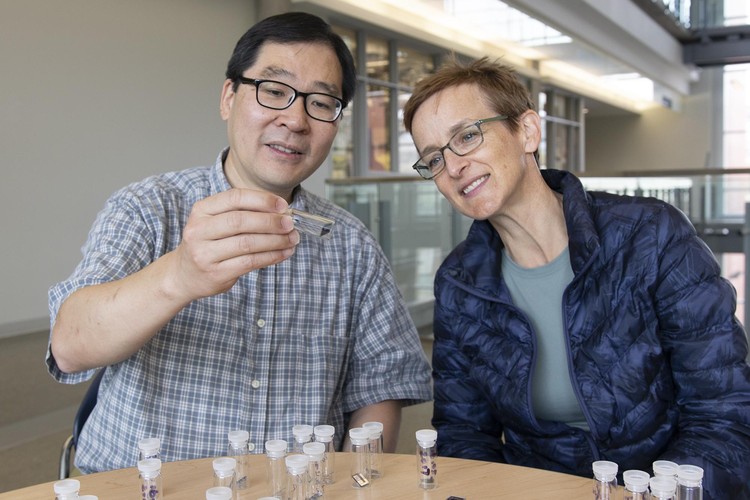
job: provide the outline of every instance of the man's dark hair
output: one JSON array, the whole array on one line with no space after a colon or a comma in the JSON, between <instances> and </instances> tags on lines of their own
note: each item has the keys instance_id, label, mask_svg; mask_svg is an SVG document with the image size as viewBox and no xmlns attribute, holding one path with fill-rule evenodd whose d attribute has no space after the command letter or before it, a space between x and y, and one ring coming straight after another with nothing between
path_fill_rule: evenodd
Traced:
<instances>
[{"instance_id":1,"label":"man's dark hair","mask_svg":"<svg viewBox=\"0 0 750 500\"><path fill-rule=\"evenodd\" d=\"M243 75L244 71L255 63L259 52L263 44L267 42L280 43L322 43L328 45L335 53L341 66L343 78L342 85L342 100L345 107L353 97L356 86L356 72L352 55L342 38L332 30L331 26L321 18L311 14L299 12L290 12L269 17L262 20L249 29L238 41L227 66L226 77L234 82L235 92L239 84L238 78Z\"/></svg>"}]
</instances>

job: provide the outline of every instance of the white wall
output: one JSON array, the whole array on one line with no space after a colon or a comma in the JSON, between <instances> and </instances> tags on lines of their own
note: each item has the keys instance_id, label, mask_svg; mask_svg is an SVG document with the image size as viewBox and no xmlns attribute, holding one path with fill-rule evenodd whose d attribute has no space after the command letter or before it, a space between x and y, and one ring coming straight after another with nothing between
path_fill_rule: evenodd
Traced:
<instances>
[{"instance_id":1,"label":"white wall","mask_svg":"<svg viewBox=\"0 0 750 500\"><path fill-rule=\"evenodd\" d=\"M3 0L0 4L0 232L0 335L47 320L47 287L66 277L80 259L80 247L96 214L112 191L128 183L154 173L213 163L220 149L226 144L226 131L219 115L219 96L226 64L238 38L254 21L254 2L247 0Z\"/></svg>"},{"instance_id":2,"label":"white wall","mask_svg":"<svg viewBox=\"0 0 750 500\"><path fill-rule=\"evenodd\" d=\"M698 169L720 166L720 159L712 151L714 146L713 127L721 110L714 110L713 93L716 85L720 85L721 79L714 77L713 70L703 70L699 81L692 85L691 95L684 98L680 104L680 111L674 111L664 108L654 108L638 116L628 115L586 118L586 173L592 175L639 170Z\"/></svg>"}]
</instances>

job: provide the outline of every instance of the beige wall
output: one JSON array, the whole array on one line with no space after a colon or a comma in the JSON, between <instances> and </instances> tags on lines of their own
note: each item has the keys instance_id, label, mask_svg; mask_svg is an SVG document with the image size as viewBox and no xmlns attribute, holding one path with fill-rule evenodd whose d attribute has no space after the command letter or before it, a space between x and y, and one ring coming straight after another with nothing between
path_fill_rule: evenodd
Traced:
<instances>
[{"instance_id":1,"label":"beige wall","mask_svg":"<svg viewBox=\"0 0 750 500\"><path fill-rule=\"evenodd\" d=\"M255 20L255 2L248 0L3 0L0 4L0 122L0 229L0 334L4 325L47 317L47 290L50 284L66 277L80 258L79 249L94 218L107 196L123 185L155 173L212 163L226 142L225 126L218 113L220 91L226 64L238 38Z\"/></svg>"},{"instance_id":2,"label":"beige wall","mask_svg":"<svg viewBox=\"0 0 750 500\"><path fill-rule=\"evenodd\" d=\"M80 247L95 216L106 198L120 186L155 173L211 163L226 142L225 127L218 114L219 96L226 64L238 37L254 22L254 2L247 0L4 0L0 1L0 277L0 377L4 385L0 395L0 461L4 472L0 480L0 491L57 478L56 465L63 439L70 431L74 415L88 384L69 386L58 384L46 373L44 358L47 341L47 290L51 283L68 275L80 258ZM29 334L3 339L3 335L15 329Z\"/></svg>"},{"instance_id":3,"label":"beige wall","mask_svg":"<svg viewBox=\"0 0 750 500\"><path fill-rule=\"evenodd\" d=\"M697 169L718 166L716 155L712 154L713 142L712 132L714 122L721 118L713 110L714 77L712 71L703 71L699 82L694 84L691 95L682 99L680 112L662 108L651 109L639 116L627 115L586 118L586 174L593 175L639 170Z\"/></svg>"}]
</instances>

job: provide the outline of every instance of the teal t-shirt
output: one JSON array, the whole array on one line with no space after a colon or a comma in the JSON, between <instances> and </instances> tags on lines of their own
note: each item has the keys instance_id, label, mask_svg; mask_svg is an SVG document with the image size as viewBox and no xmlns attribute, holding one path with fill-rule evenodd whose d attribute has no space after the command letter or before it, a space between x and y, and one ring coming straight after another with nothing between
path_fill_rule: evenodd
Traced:
<instances>
[{"instance_id":1,"label":"teal t-shirt","mask_svg":"<svg viewBox=\"0 0 750 500\"><path fill-rule=\"evenodd\" d=\"M520 267L504 252L502 256L502 273L515 305L527 314L536 333L536 361L532 377L532 405L535 415L539 419L562 422L575 427L589 429L582 411L574 392L568 366L567 349L563 326L562 309L562 294L574 276L570 263L569 252L567 247L559 256L544 266L529 269Z\"/></svg>"}]
</instances>

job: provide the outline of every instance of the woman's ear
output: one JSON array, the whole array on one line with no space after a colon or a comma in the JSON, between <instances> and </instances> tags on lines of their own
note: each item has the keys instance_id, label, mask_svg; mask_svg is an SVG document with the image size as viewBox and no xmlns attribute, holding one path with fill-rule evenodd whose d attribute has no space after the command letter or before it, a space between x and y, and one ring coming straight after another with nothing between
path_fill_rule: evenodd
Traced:
<instances>
[{"instance_id":1,"label":"woman's ear","mask_svg":"<svg viewBox=\"0 0 750 500\"><path fill-rule=\"evenodd\" d=\"M530 153L536 152L541 141L541 116L533 110L528 110L520 116L520 123L524 136L524 140L525 152Z\"/></svg>"}]
</instances>

